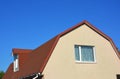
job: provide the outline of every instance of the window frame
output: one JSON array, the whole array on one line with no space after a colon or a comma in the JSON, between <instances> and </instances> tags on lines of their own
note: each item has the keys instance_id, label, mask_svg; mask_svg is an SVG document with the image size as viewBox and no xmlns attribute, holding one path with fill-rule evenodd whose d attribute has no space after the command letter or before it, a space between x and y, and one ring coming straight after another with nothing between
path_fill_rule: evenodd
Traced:
<instances>
[{"instance_id":1,"label":"window frame","mask_svg":"<svg viewBox=\"0 0 120 79\"><path fill-rule=\"evenodd\" d=\"M15 56L16 55L17 57L16 59L14 59L14 65L13 65L13 69L15 69L13 70L15 72L19 71L19 55L18 54L12 55ZM15 57L14 57L15 58Z\"/></svg>"},{"instance_id":2,"label":"window frame","mask_svg":"<svg viewBox=\"0 0 120 79\"><path fill-rule=\"evenodd\" d=\"M78 46L78 50L79 50L79 58L80 60L76 60L76 58L75 58L75 61L76 63L96 63L96 53L95 53L95 46L92 46L92 45L74 45L74 48L75 46ZM82 61L81 48L82 46L88 46L88 47L92 47L93 48L93 56L94 56L94 61ZM76 57L76 56L75 56Z\"/></svg>"}]
</instances>

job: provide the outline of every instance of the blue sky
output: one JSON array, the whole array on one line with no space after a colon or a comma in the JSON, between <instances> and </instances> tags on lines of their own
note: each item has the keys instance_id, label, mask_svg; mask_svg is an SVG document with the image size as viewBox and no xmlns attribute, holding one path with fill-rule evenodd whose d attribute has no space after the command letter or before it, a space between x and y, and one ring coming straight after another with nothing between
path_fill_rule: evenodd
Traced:
<instances>
[{"instance_id":1,"label":"blue sky","mask_svg":"<svg viewBox=\"0 0 120 79\"><path fill-rule=\"evenodd\" d=\"M17 48L34 49L53 37L74 25L84 20L88 21L99 29L106 34L111 37L118 48L120 49L120 0L0 0L0 70L6 71L9 65L13 60L12 55L12 48Z\"/></svg>"}]
</instances>

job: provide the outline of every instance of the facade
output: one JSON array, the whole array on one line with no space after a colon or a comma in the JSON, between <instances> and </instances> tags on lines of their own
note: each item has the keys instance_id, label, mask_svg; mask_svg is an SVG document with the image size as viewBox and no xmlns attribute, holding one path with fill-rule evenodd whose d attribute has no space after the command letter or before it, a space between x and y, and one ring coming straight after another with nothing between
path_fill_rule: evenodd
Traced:
<instances>
[{"instance_id":1,"label":"facade","mask_svg":"<svg viewBox=\"0 0 120 79\"><path fill-rule=\"evenodd\" d=\"M111 38L106 35L92 25L86 21L84 21L63 32L59 34L50 40L39 47L33 50L21 49L14 49L12 50L14 58L14 62L10 65L3 78L4 79L119 79L120 75L120 55L116 47Z\"/></svg>"}]
</instances>

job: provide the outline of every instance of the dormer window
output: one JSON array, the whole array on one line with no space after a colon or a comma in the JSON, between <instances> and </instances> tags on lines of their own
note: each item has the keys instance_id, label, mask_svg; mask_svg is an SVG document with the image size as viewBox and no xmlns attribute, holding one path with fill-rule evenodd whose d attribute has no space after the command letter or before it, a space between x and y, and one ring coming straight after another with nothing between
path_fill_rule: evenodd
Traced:
<instances>
[{"instance_id":1,"label":"dormer window","mask_svg":"<svg viewBox=\"0 0 120 79\"><path fill-rule=\"evenodd\" d=\"M18 71L19 69L19 64L18 55L16 53L14 56L14 72Z\"/></svg>"}]
</instances>

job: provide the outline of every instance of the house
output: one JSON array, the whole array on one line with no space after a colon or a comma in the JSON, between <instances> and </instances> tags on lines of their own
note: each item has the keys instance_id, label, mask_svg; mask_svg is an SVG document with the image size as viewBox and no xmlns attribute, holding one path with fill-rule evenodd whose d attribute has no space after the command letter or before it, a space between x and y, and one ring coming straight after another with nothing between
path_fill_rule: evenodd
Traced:
<instances>
[{"instance_id":1,"label":"house","mask_svg":"<svg viewBox=\"0 0 120 79\"><path fill-rule=\"evenodd\" d=\"M63 32L59 34L50 40L39 47L33 50L23 49L14 49L12 50L14 59L13 63L11 63L3 78L4 79L120 79L120 55L115 45L112 40L112 39L102 32L88 22L86 21L84 21Z\"/></svg>"}]
</instances>

